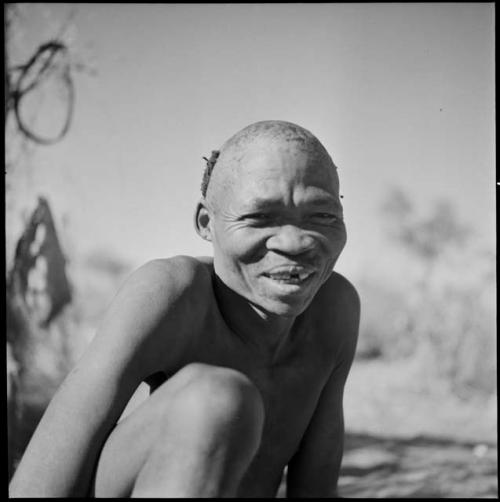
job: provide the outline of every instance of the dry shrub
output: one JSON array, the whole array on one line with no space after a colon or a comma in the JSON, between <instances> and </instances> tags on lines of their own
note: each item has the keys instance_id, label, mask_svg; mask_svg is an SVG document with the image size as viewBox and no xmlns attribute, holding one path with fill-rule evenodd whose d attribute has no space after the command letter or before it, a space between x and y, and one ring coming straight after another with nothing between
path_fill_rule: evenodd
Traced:
<instances>
[{"instance_id":1,"label":"dry shrub","mask_svg":"<svg viewBox=\"0 0 500 502\"><path fill-rule=\"evenodd\" d=\"M421 301L416 313L415 335L422 338L420 345L423 369L434 373L448 382L452 392L459 397L466 399L476 396L488 397L496 392L496 296L494 274L494 263L486 263L491 257L486 256L485 264L479 255L474 260L467 261L472 268L467 271L465 262L462 267L456 267L448 277L437 284ZM481 268L486 269L486 273L481 273ZM430 357L422 357L426 352Z\"/></svg>"},{"instance_id":2,"label":"dry shrub","mask_svg":"<svg viewBox=\"0 0 500 502\"><path fill-rule=\"evenodd\" d=\"M433 381L446 386L450 392L463 399L470 399L474 397L487 398L496 392L496 307L495 266L493 254L481 252L469 253L455 250L446 254L436 266L432 276L424 283L420 281L403 289L373 281L360 282L358 286L362 302L362 314L357 356L361 358L378 357L390 360L407 358L417 362L425 381Z\"/></svg>"},{"instance_id":3,"label":"dry shrub","mask_svg":"<svg viewBox=\"0 0 500 502\"><path fill-rule=\"evenodd\" d=\"M415 350L415 341L413 337L407 336L410 319L405 299L405 295L400 293L394 286L389 285L381 280L362 280L357 285L361 300L361 309L360 332L356 354L357 358L364 359L383 358L387 360L397 359L411 355Z\"/></svg>"},{"instance_id":4,"label":"dry shrub","mask_svg":"<svg viewBox=\"0 0 500 502\"><path fill-rule=\"evenodd\" d=\"M377 283L366 289L362 312L367 316L361 327L361 349L386 358L410 358L419 362L424 381L442 382L457 396L466 399L476 396L492 396L496 389L496 293L495 289L496 273L495 253L480 246L474 228L461 220L454 206L450 201L442 199L427 207L423 215L404 191L397 188L390 191L382 209L383 220L387 226L388 247L406 254L402 287L390 294ZM410 277L410 270L419 271L416 277ZM374 308L368 305L374 301Z\"/></svg>"}]
</instances>

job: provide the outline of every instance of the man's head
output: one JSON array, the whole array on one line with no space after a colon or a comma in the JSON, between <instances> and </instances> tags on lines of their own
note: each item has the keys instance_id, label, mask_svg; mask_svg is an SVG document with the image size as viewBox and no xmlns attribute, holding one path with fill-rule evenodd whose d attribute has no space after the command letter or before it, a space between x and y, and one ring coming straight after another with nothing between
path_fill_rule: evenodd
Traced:
<instances>
[{"instance_id":1,"label":"man's head","mask_svg":"<svg viewBox=\"0 0 500 502\"><path fill-rule=\"evenodd\" d=\"M227 286L248 300L259 310L280 315L295 316L304 311L320 287L328 278L346 240L336 167L324 147L314 135L298 125L281 121L262 121L248 126L231 137L209 160L202 187L203 195L196 212L196 227L199 235L213 243L215 272Z\"/></svg>"}]
</instances>

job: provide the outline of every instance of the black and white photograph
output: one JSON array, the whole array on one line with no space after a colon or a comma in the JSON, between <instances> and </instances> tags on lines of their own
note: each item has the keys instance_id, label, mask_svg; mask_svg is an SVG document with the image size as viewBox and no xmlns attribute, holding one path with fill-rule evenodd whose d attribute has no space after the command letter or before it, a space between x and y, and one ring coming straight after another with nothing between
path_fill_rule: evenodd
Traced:
<instances>
[{"instance_id":1,"label":"black and white photograph","mask_svg":"<svg viewBox=\"0 0 500 502\"><path fill-rule=\"evenodd\" d=\"M4 3L6 343L8 498L316 498L498 498L497 409L496 167L495 116L495 2L334 3L29 3Z\"/></svg>"}]
</instances>

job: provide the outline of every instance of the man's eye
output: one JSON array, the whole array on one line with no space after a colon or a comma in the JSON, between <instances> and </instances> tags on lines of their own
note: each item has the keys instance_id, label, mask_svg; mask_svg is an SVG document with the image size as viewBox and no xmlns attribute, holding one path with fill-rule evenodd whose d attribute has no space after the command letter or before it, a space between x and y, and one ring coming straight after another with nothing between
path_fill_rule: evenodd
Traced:
<instances>
[{"instance_id":1,"label":"man's eye","mask_svg":"<svg viewBox=\"0 0 500 502\"><path fill-rule=\"evenodd\" d=\"M260 221L269 219L270 217L271 216L265 213L252 213L254 214L247 215L247 218L256 220L260 220Z\"/></svg>"},{"instance_id":2,"label":"man's eye","mask_svg":"<svg viewBox=\"0 0 500 502\"><path fill-rule=\"evenodd\" d=\"M317 219L324 220L332 221L333 222L338 220L338 219L334 214L328 213L316 213L312 215L314 216L313 217Z\"/></svg>"}]
</instances>

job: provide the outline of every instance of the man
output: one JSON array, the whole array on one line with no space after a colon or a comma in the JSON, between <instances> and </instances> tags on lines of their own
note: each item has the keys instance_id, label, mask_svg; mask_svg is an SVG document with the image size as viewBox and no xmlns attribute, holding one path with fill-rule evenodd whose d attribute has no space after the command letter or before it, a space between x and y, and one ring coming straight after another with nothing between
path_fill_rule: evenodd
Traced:
<instances>
[{"instance_id":1,"label":"man","mask_svg":"<svg viewBox=\"0 0 500 502\"><path fill-rule=\"evenodd\" d=\"M196 209L195 224L199 236L213 244L213 259L181 256L151 261L134 273L117 295L88 350L63 383L43 416L11 483L11 496L62 496L92 494L99 497L158 497L275 496L286 465L288 497L335 496L342 454L344 429L342 406L343 388L354 356L359 320L359 298L352 284L332 270L346 240L336 167L324 147L309 131L289 122L265 121L248 126L228 140L210 159L203 183L203 195ZM124 419L118 419L135 390L144 380L151 385L152 394Z\"/></svg>"}]
</instances>

